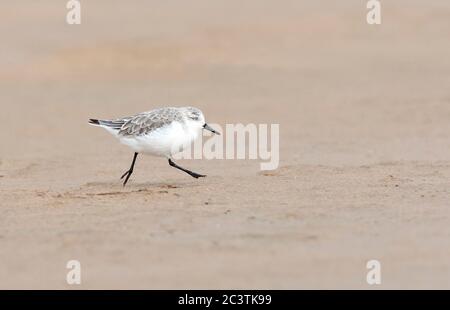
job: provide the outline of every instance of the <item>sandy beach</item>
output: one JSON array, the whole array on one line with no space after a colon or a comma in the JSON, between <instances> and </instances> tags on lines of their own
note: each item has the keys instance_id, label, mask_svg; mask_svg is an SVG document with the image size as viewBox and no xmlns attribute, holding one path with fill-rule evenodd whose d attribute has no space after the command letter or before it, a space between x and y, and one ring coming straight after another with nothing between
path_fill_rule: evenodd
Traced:
<instances>
[{"instance_id":1,"label":"sandy beach","mask_svg":"<svg viewBox=\"0 0 450 310\"><path fill-rule=\"evenodd\" d=\"M65 1L3 1L0 5L0 128L0 289L332 289L450 288L450 1L441 0L410 0L382 1L382 25L367 25L365 1L254 1L178 1L85 1L82 5L82 25L67 25ZM88 125L88 118L116 118L165 106L195 106L202 110L210 123L280 124L279 169L261 172L259 160L180 160L179 164L209 176L196 180L168 166L165 158L140 157L130 182L124 189L119 178L130 164L133 153L105 131ZM374 258L382 264L382 285L370 286L366 281L366 262ZM66 284L67 262L73 258L81 262L82 285Z\"/></svg>"}]
</instances>

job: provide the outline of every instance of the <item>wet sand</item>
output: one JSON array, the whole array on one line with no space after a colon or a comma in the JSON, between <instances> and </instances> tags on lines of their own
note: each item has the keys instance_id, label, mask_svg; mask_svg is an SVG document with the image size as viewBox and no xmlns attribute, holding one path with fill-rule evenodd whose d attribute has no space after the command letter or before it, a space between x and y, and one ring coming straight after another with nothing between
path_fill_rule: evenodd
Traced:
<instances>
[{"instance_id":1,"label":"wet sand","mask_svg":"<svg viewBox=\"0 0 450 310\"><path fill-rule=\"evenodd\" d=\"M267 288L285 289L314 288L450 288L450 88L450 2L441 0L383 2L382 26L367 26L365 3L354 0L336 3L328 1L200 1L179 1L90 1L83 4L81 26L65 25L66 5L50 1L0 3L1 36L0 63L0 288L85 289L114 288ZM212 123L280 123L280 166L276 171L262 172L256 160L181 160L179 164L209 176L198 181L168 166L163 158L141 157L127 187L123 188L119 179L130 163L133 153L104 131L87 125L89 117L110 118L125 116L161 106L198 106ZM375 287L366 284L366 261L377 258L382 264L382 285ZM73 258L81 261L82 285L73 287L66 284L66 263Z\"/></svg>"}]
</instances>

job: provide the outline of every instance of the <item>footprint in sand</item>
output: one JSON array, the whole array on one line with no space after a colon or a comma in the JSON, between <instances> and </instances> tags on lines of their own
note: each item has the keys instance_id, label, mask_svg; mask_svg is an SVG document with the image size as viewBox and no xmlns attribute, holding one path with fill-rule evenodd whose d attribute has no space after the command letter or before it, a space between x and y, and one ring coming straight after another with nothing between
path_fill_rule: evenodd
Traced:
<instances>
[{"instance_id":1,"label":"footprint in sand","mask_svg":"<svg viewBox=\"0 0 450 310\"><path fill-rule=\"evenodd\" d=\"M287 173L291 168L291 166L284 166L279 168L275 170L268 170L259 172L260 175L265 176L281 176Z\"/></svg>"}]
</instances>

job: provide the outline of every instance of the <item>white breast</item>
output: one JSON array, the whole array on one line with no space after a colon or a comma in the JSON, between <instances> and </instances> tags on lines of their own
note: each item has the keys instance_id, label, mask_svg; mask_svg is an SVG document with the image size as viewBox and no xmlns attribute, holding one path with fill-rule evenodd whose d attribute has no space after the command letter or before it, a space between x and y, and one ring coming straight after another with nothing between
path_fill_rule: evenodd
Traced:
<instances>
[{"instance_id":1,"label":"white breast","mask_svg":"<svg viewBox=\"0 0 450 310\"><path fill-rule=\"evenodd\" d=\"M145 135L133 137L124 137L118 136L120 142L132 148L135 152L159 156L168 157L182 151L184 149L194 141L198 136L201 130L195 126L195 127L188 123L183 125L181 122L172 122L171 124L155 130Z\"/></svg>"}]
</instances>

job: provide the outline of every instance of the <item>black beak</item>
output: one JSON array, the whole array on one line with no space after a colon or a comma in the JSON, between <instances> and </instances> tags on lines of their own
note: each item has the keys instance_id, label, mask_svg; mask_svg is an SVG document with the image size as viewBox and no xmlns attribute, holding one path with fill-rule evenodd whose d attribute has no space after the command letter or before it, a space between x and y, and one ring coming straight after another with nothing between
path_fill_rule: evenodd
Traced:
<instances>
[{"instance_id":1,"label":"black beak","mask_svg":"<svg viewBox=\"0 0 450 310\"><path fill-rule=\"evenodd\" d=\"M220 133L216 131L207 124L205 123L203 126L203 128L209 131L210 131L215 134L220 135Z\"/></svg>"}]
</instances>

